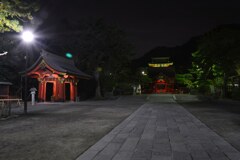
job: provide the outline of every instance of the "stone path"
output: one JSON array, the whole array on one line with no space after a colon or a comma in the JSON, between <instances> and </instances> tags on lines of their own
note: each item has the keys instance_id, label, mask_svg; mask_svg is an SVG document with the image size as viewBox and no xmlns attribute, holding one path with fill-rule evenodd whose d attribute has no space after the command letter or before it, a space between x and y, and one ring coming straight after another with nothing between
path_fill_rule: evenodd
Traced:
<instances>
[{"instance_id":1,"label":"stone path","mask_svg":"<svg viewBox=\"0 0 240 160\"><path fill-rule=\"evenodd\" d=\"M240 160L240 153L226 141L214 132L173 100L171 95L154 95L149 98L149 102L143 105L129 117L126 119L98 142L76 159L78 160Z\"/></svg>"}]
</instances>

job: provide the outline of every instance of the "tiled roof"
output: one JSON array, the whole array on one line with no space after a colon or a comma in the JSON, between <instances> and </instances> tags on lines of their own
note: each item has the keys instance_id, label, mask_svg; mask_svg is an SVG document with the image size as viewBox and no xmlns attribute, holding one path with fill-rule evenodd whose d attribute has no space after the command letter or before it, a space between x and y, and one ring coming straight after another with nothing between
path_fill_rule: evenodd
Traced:
<instances>
[{"instance_id":1,"label":"tiled roof","mask_svg":"<svg viewBox=\"0 0 240 160\"><path fill-rule=\"evenodd\" d=\"M68 73L66 74L73 75L84 78L91 78L91 76L86 74L78 69L75 65L73 61L73 60L62 57L44 50L42 50L40 54L40 56L36 62L30 67L25 71L29 72L35 68L43 59L45 63L53 69L59 72Z\"/></svg>"},{"instance_id":2,"label":"tiled roof","mask_svg":"<svg viewBox=\"0 0 240 160\"><path fill-rule=\"evenodd\" d=\"M0 85L12 85L12 83L10 82L1 82L0 80Z\"/></svg>"}]
</instances>

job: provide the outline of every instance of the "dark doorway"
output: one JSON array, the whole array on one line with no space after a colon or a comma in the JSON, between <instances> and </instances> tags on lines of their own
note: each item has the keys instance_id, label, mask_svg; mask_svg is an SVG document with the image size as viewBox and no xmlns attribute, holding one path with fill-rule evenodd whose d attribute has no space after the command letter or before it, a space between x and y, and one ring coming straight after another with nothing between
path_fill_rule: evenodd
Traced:
<instances>
[{"instance_id":1,"label":"dark doorway","mask_svg":"<svg viewBox=\"0 0 240 160\"><path fill-rule=\"evenodd\" d=\"M47 82L46 87L46 101L51 101L51 97L53 96L53 83Z\"/></svg>"},{"instance_id":2,"label":"dark doorway","mask_svg":"<svg viewBox=\"0 0 240 160\"><path fill-rule=\"evenodd\" d=\"M70 83L65 83L65 101L70 101L70 95L71 97L70 92Z\"/></svg>"}]
</instances>

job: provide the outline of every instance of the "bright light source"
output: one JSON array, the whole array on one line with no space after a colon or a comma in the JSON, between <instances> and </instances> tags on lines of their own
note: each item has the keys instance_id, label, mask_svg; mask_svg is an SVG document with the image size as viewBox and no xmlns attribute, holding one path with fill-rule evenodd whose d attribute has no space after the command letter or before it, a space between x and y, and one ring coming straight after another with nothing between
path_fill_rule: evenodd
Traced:
<instances>
[{"instance_id":1,"label":"bright light source","mask_svg":"<svg viewBox=\"0 0 240 160\"><path fill-rule=\"evenodd\" d=\"M144 71L140 72L142 73L142 75L146 76L148 74Z\"/></svg>"},{"instance_id":2,"label":"bright light source","mask_svg":"<svg viewBox=\"0 0 240 160\"><path fill-rule=\"evenodd\" d=\"M32 42L34 39L34 34L30 31L24 31L21 36L24 41L28 43Z\"/></svg>"}]
</instances>

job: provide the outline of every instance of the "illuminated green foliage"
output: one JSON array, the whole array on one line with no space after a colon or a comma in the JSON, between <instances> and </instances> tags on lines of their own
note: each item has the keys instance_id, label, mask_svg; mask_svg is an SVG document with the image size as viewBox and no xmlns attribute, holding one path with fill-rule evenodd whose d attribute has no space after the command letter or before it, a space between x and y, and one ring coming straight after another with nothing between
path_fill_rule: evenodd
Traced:
<instances>
[{"instance_id":1,"label":"illuminated green foliage","mask_svg":"<svg viewBox=\"0 0 240 160\"><path fill-rule=\"evenodd\" d=\"M194 85L193 78L192 74L188 73L184 74L176 74L176 78L175 76L176 80L176 81L179 85L180 84L186 85L187 88L191 89L195 87Z\"/></svg>"},{"instance_id":2,"label":"illuminated green foliage","mask_svg":"<svg viewBox=\"0 0 240 160\"><path fill-rule=\"evenodd\" d=\"M228 77L233 76L238 74L240 63L240 28L237 26L229 26L227 27L220 27L205 34L199 43L198 50L192 54L193 60L192 64L192 68L190 71L194 78L194 83L196 88L209 88L210 85L214 86L223 90L225 96L227 92L226 89L227 89Z\"/></svg>"},{"instance_id":3,"label":"illuminated green foliage","mask_svg":"<svg viewBox=\"0 0 240 160\"><path fill-rule=\"evenodd\" d=\"M0 0L0 32L6 32L13 31L20 32L22 29L22 23L33 19L32 14L33 11L37 11L38 9L37 3L29 3L25 0L26 1L20 0Z\"/></svg>"}]
</instances>

